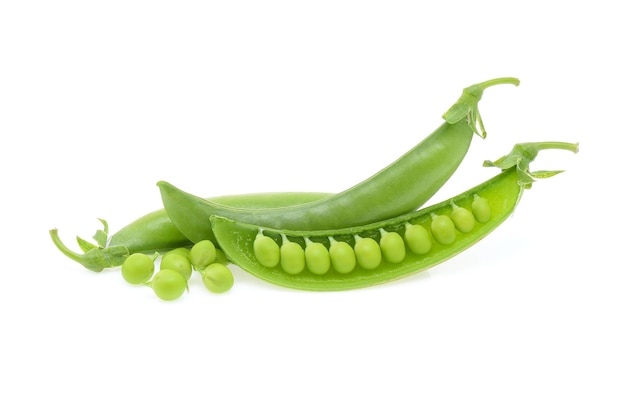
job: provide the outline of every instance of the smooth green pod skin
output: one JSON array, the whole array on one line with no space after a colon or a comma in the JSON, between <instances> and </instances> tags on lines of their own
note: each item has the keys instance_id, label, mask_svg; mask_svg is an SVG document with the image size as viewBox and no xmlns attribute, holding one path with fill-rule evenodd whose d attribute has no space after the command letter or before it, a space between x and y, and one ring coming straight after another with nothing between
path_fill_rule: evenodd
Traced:
<instances>
[{"instance_id":1,"label":"smooth green pod skin","mask_svg":"<svg viewBox=\"0 0 626 406\"><path fill-rule=\"evenodd\" d=\"M119 266L124 262L125 258L134 253L145 253L150 254L172 250L182 247L186 248L194 245L173 225L164 208L147 214L130 223L111 236L110 241L105 245L94 246L90 249L82 253L73 252L60 239L57 228L49 231L52 241L63 254L90 270L98 272L104 269ZM312 192L274 192L270 193L257 193L214 197L209 199L216 203L237 208L262 209L282 207L307 203L330 196L330 193ZM108 226L105 225L104 235L108 234Z\"/></svg>"},{"instance_id":2,"label":"smooth green pod skin","mask_svg":"<svg viewBox=\"0 0 626 406\"><path fill-rule=\"evenodd\" d=\"M182 190L165 181L158 182L164 207L173 223L191 241L215 238L208 218L215 215L270 228L310 231L314 230L346 228L374 222L400 215L418 209L439 190L456 170L466 155L474 134L484 137L485 133L477 106L484 90L489 87L501 84L520 84L517 78L498 78L467 87L458 101L443 115L444 123L412 149L379 172L350 188L321 200L303 205L279 209L258 210L234 209L209 202ZM480 125L481 130L476 129L476 122Z\"/></svg>"},{"instance_id":3,"label":"smooth green pod skin","mask_svg":"<svg viewBox=\"0 0 626 406\"><path fill-rule=\"evenodd\" d=\"M485 198L490 207L491 219L485 223L477 223L471 233L462 233L458 230L454 243L445 246L434 241L429 253L418 255L407 249L405 259L399 263L384 261L373 270L364 269L357 263L350 273L340 273L332 270L320 276L307 271L292 276L278 267L272 268L263 267L257 260L251 247L258 233L258 226L239 222L214 215L211 220L215 234L222 248L231 261L246 271L273 284L296 289L318 291L333 291L360 288L387 282L427 269L451 258L475 244L495 229L512 214L520 199L524 190L529 188L534 178L542 178L554 175L559 172L528 172L528 164L540 149L553 148L564 149L577 152L577 144L552 142L544 143L521 144L527 149L536 149L535 153L528 156L523 153L521 158L511 165L500 160L495 162L486 161L485 166L496 166L503 169L501 173L452 199L460 207L470 208L475 195ZM434 216L449 216L453 208L450 203L450 198L445 201L415 212L367 225L338 230L296 231L264 229L264 233L287 235L290 239L303 238L337 238L356 235L376 235L381 228L390 231L401 231L407 222L421 225L428 228ZM509 155L515 155L515 150Z\"/></svg>"}]
</instances>

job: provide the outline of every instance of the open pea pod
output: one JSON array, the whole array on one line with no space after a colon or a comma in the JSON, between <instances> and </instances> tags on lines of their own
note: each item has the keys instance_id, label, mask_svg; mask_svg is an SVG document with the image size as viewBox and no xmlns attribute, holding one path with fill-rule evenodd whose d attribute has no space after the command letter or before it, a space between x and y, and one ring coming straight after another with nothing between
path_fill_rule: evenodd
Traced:
<instances>
[{"instance_id":1,"label":"open pea pod","mask_svg":"<svg viewBox=\"0 0 626 406\"><path fill-rule=\"evenodd\" d=\"M529 164L541 149L562 149L578 152L577 144L557 142L517 144L510 154L494 162L486 161L484 166L494 166L503 169L498 175L452 198L424 209L362 226L341 229L304 231L267 228L218 216L211 216L211 223L218 243L231 261L249 273L274 284L296 289L320 291L344 290L364 287L386 282L427 269L444 261L469 248L494 230L512 214L520 199L524 190L529 188L536 178L546 178L561 171L549 171L529 172Z\"/></svg>"}]
</instances>

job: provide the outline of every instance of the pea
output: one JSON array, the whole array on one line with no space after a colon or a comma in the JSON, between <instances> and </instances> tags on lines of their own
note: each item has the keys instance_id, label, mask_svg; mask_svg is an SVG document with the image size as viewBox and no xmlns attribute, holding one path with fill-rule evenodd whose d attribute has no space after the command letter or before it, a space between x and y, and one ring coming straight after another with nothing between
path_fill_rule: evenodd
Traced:
<instances>
[{"instance_id":1,"label":"pea","mask_svg":"<svg viewBox=\"0 0 626 406\"><path fill-rule=\"evenodd\" d=\"M160 269L171 269L175 270L179 272L184 276L186 280L190 279L192 272L192 266L190 260L186 257L180 254L176 253L171 253L162 257L160 265Z\"/></svg>"},{"instance_id":2,"label":"pea","mask_svg":"<svg viewBox=\"0 0 626 406\"><path fill-rule=\"evenodd\" d=\"M232 273L228 267L223 264L217 262L207 266L204 270L201 271L203 283L208 290L214 293L223 293L229 291L232 287L234 283L234 279Z\"/></svg>"},{"instance_id":3,"label":"pea","mask_svg":"<svg viewBox=\"0 0 626 406\"><path fill-rule=\"evenodd\" d=\"M184 257L189 258L189 255L190 251L188 248L184 247L181 247L174 249L167 252L163 255L164 257L168 255L175 254L183 255Z\"/></svg>"},{"instance_id":4,"label":"pea","mask_svg":"<svg viewBox=\"0 0 626 406\"><path fill-rule=\"evenodd\" d=\"M260 234L255 239L253 245L253 250L256 258L260 264L266 267L272 268L278 265L280 261L280 249L277 243L271 238L267 236Z\"/></svg>"},{"instance_id":5,"label":"pea","mask_svg":"<svg viewBox=\"0 0 626 406\"><path fill-rule=\"evenodd\" d=\"M432 241L429 233L426 228L421 225L417 224L407 224L405 230L405 239L408 246L411 251L416 254L421 255L428 253L432 247Z\"/></svg>"},{"instance_id":6,"label":"pea","mask_svg":"<svg viewBox=\"0 0 626 406\"><path fill-rule=\"evenodd\" d=\"M331 245L329 251L330 258L332 266L337 272L345 274L353 271L356 266L356 257L353 249L346 241L336 241L331 238Z\"/></svg>"},{"instance_id":7,"label":"pea","mask_svg":"<svg viewBox=\"0 0 626 406\"><path fill-rule=\"evenodd\" d=\"M475 225L475 221L474 217L470 211L464 208L455 205L450 215L451 219L458 230L463 233L468 233L472 231Z\"/></svg>"},{"instance_id":8,"label":"pea","mask_svg":"<svg viewBox=\"0 0 626 406\"><path fill-rule=\"evenodd\" d=\"M280 248L280 256L281 268L286 272L290 274L297 274L303 271L305 266L305 258L304 251L298 243L294 242L287 241L282 244Z\"/></svg>"},{"instance_id":9,"label":"pea","mask_svg":"<svg viewBox=\"0 0 626 406\"><path fill-rule=\"evenodd\" d=\"M150 279L154 272L154 259L147 255L142 253L133 253L124 262L121 267L121 272L123 277L128 283L135 284L140 284L144 283Z\"/></svg>"},{"instance_id":10,"label":"pea","mask_svg":"<svg viewBox=\"0 0 626 406\"><path fill-rule=\"evenodd\" d=\"M161 269L154 277L151 282L150 285L157 296L163 300L173 300L179 298L187 288L187 281L181 273L175 270L169 269Z\"/></svg>"},{"instance_id":11,"label":"pea","mask_svg":"<svg viewBox=\"0 0 626 406\"><path fill-rule=\"evenodd\" d=\"M488 200L486 198L475 195L472 204L472 211L474 216L477 221L481 223L485 223L489 221L491 217L491 211Z\"/></svg>"},{"instance_id":12,"label":"pea","mask_svg":"<svg viewBox=\"0 0 626 406\"><path fill-rule=\"evenodd\" d=\"M404 241L400 235L396 232L388 232L384 230L381 230L380 248L384 257L386 261L393 263L399 263L405 258L406 252Z\"/></svg>"},{"instance_id":13,"label":"pea","mask_svg":"<svg viewBox=\"0 0 626 406\"><path fill-rule=\"evenodd\" d=\"M330 255L326 247L322 243L316 242L311 242L308 238L305 250L305 258L306 268L311 272L315 274L320 275L327 273L330 268L331 263L330 260Z\"/></svg>"},{"instance_id":14,"label":"pea","mask_svg":"<svg viewBox=\"0 0 626 406\"><path fill-rule=\"evenodd\" d=\"M193 245L189 253L190 262L196 270L201 270L205 268L210 264L214 262L216 258L216 249L213 243L209 240L201 240Z\"/></svg>"},{"instance_id":15,"label":"pea","mask_svg":"<svg viewBox=\"0 0 626 406\"><path fill-rule=\"evenodd\" d=\"M431 231L434 238L437 242L443 245L448 245L455 241L456 237L456 230L453 222L448 215L433 215L433 219L431 223Z\"/></svg>"},{"instance_id":16,"label":"pea","mask_svg":"<svg viewBox=\"0 0 626 406\"><path fill-rule=\"evenodd\" d=\"M216 257L214 262L220 263L224 265L226 265L230 262L223 251L219 249L216 249Z\"/></svg>"},{"instance_id":17,"label":"pea","mask_svg":"<svg viewBox=\"0 0 626 406\"><path fill-rule=\"evenodd\" d=\"M374 269L378 267L382 260L381 248L375 240L369 237L363 238L357 236L354 250L357 261L362 268L367 269Z\"/></svg>"}]
</instances>

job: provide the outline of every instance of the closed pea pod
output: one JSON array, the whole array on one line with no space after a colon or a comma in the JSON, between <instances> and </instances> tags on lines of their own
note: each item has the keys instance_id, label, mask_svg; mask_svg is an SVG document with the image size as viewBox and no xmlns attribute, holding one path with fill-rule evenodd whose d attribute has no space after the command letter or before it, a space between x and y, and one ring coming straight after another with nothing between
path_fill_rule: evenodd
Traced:
<instances>
[{"instance_id":1,"label":"closed pea pod","mask_svg":"<svg viewBox=\"0 0 626 406\"><path fill-rule=\"evenodd\" d=\"M502 84L519 85L519 80L515 78L497 78L466 87L460 98L443 116L444 122L413 148L393 162L368 178L341 192L319 201L279 209L257 210L235 209L216 204L184 191L165 181L158 182L163 203L173 224L191 241L215 238L211 225L207 220L212 216L219 216L254 224L266 228L311 231L322 229L348 228L378 221L412 211L420 207L434 195L447 181L457 169L467 153L474 134L485 137L485 132L478 109L478 103L485 89Z\"/></svg>"},{"instance_id":2,"label":"closed pea pod","mask_svg":"<svg viewBox=\"0 0 626 406\"><path fill-rule=\"evenodd\" d=\"M323 291L360 288L390 281L429 268L454 256L481 240L510 216L517 205L522 194L536 178L544 178L555 175L560 171L549 171L529 172L528 165L540 150L548 148L562 149L577 152L577 144L554 142L518 144L509 155L494 162L486 161L484 166L494 166L502 169L501 173L452 199L458 207L471 207L475 194L486 200L490 209L490 219L484 223L476 222L473 229L466 233L458 232L450 217L453 209L449 199L418 211L361 226L334 230L266 230L272 233L279 233L292 238L327 239L330 245L331 269L323 274L316 274L306 269L294 276L277 267L271 268L263 267L253 253L252 246L259 229L257 225L244 223L217 216L210 218L218 241L231 260L244 270L269 282L282 286L298 289ZM357 262L352 244L356 245L357 235L382 235L381 230L400 230L405 227L404 241L409 248L403 260L397 263L384 260L374 269L366 269ZM412 230L421 230L427 228L433 229L432 234L417 232L423 237L428 236L432 242L454 232L454 240L446 244L433 243L427 252L420 254L413 252L410 240L415 237ZM333 249L341 246L344 263L336 261L339 257ZM432 227L433 222L437 222L444 218L445 225ZM354 242L346 237L353 235Z\"/></svg>"},{"instance_id":3,"label":"closed pea pod","mask_svg":"<svg viewBox=\"0 0 626 406\"><path fill-rule=\"evenodd\" d=\"M175 250L179 248L187 250L193 244L188 238L184 236L172 222L164 208L147 214L133 221L109 237L108 222L99 219L105 228L96 232L97 246L77 237L81 243L80 247L84 253L75 253L65 245L60 238L56 228L49 231L52 241L63 254L92 271L99 272L106 268L116 267L122 264L128 256L137 253L150 253ZM214 204L236 208L246 208L251 210L283 207L302 204L328 197L330 193L306 192L285 192L281 193L273 192L223 196L215 197L208 199Z\"/></svg>"}]
</instances>

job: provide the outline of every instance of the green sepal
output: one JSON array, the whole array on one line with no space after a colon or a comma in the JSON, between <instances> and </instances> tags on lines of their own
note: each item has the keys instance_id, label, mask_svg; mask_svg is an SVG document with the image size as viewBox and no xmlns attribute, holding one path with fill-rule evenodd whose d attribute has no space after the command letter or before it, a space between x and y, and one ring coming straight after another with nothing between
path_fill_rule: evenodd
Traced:
<instances>
[{"instance_id":1,"label":"green sepal","mask_svg":"<svg viewBox=\"0 0 626 406\"><path fill-rule=\"evenodd\" d=\"M567 150L577 154L578 150L578 143L552 142L532 142L530 143L522 143L514 145L510 153L502 157L495 161L484 160L483 166L488 167L496 167L505 170L515 167L518 175L520 185L526 188L530 188L531 184L537 179L549 178L563 172L562 170L545 170L530 172L529 165L536 157L541 150L550 149L558 149Z\"/></svg>"},{"instance_id":2,"label":"green sepal","mask_svg":"<svg viewBox=\"0 0 626 406\"><path fill-rule=\"evenodd\" d=\"M87 241L77 235L76 240L80 248L83 252L87 252L91 250L92 249L98 248L98 246L92 243Z\"/></svg>"},{"instance_id":3,"label":"green sepal","mask_svg":"<svg viewBox=\"0 0 626 406\"><path fill-rule=\"evenodd\" d=\"M519 85L519 81L517 78L508 77L504 78L498 78L475 84L464 89L462 95L458 100L442 117L450 124L454 124L465 119L473 132L482 138L485 138L487 134L484 127L480 113L478 109L478 103L482 97L484 90L492 86L500 84L508 84ZM478 123L480 130L477 129L476 124Z\"/></svg>"},{"instance_id":4,"label":"green sepal","mask_svg":"<svg viewBox=\"0 0 626 406\"><path fill-rule=\"evenodd\" d=\"M93 238L98 244L99 248L105 248L107 242L109 229L108 224L104 219L98 219L103 225L103 230L97 230Z\"/></svg>"},{"instance_id":5,"label":"green sepal","mask_svg":"<svg viewBox=\"0 0 626 406\"><path fill-rule=\"evenodd\" d=\"M561 170L556 170L550 171L546 170L542 170L540 171L535 171L531 172L532 177L536 179L544 179L549 178L565 171Z\"/></svg>"},{"instance_id":6,"label":"green sepal","mask_svg":"<svg viewBox=\"0 0 626 406\"><path fill-rule=\"evenodd\" d=\"M111 246L104 248L98 249L100 253L99 255L103 260L102 264L105 268L109 268L118 266L122 265L124 261L130 254L129 250L124 246Z\"/></svg>"}]
</instances>

